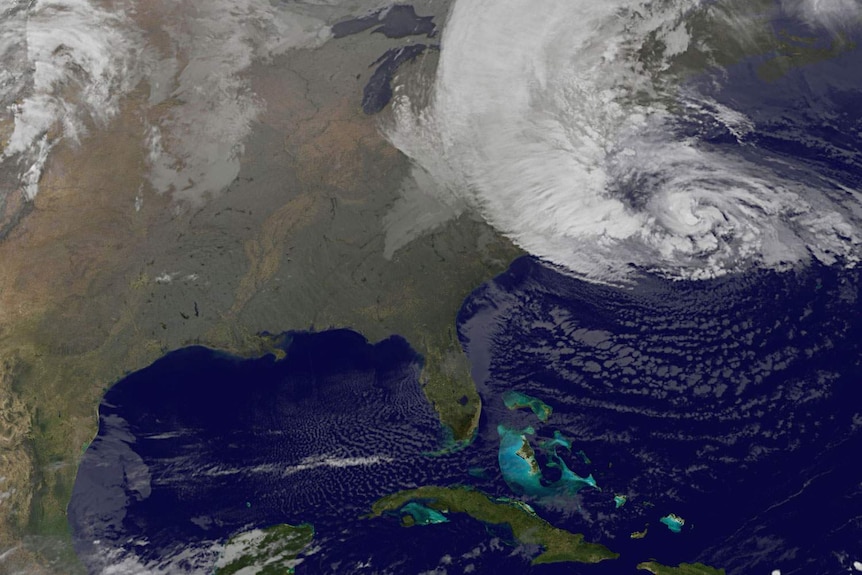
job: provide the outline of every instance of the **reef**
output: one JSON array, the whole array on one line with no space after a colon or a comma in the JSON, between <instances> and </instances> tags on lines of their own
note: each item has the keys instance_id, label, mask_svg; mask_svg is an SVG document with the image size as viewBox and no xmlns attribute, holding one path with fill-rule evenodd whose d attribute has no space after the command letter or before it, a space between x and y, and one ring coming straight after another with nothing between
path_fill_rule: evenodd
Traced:
<instances>
[{"instance_id":1,"label":"reef","mask_svg":"<svg viewBox=\"0 0 862 575\"><path fill-rule=\"evenodd\" d=\"M680 533L686 521L682 518L672 513L661 518L660 521L662 524L666 525L669 530L675 533Z\"/></svg>"},{"instance_id":2,"label":"reef","mask_svg":"<svg viewBox=\"0 0 862 575\"><path fill-rule=\"evenodd\" d=\"M498 460L504 480L516 493L542 498L563 495L573 496L586 487L599 488L593 476L582 477L573 472L557 452L558 446L570 451L572 444L557 432L554 438L540 443L540 447L545 451L549 459L547 466L558 469L561 477L555 482L546 482L528 437L536 432L531 426L521 430L513 430L499 424L500 445L498 455Z\"/></svg>"}]
</instances>

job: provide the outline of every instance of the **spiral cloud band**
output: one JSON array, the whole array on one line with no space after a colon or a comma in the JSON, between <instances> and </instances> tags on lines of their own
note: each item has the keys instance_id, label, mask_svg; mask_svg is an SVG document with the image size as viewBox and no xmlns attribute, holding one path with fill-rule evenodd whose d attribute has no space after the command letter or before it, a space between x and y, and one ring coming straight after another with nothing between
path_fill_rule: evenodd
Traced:
<instances>
[{"instance_id":1,"label":"spiral cloud band","mask_svg":"<svg viewBox=\"0 0 862 575\"><path fill-rule=\"evenodd\" d=\"M489 222L528 251L592 280L625 283L636 268L679 278L708 278L754 266L781 268L816 258L826 263L854 264L860 244L858 195L810 169L803 178L790 177L798 168L758 150L746 140L754 126L746 115L688 86L674 64L694 46L706 52L692 16L720 18L716 3L611 1L457 0L444 30L440 61L429 104L420 110L408 85L397 91L394 123L387 131L392 142L453 194L463 195ZM783 7L787 13L795 12L826 29L845 4L805 1ZM681 118L699 125L717 125L737 141L719 146L680 128Z\"/></svg>"}]
</instances>

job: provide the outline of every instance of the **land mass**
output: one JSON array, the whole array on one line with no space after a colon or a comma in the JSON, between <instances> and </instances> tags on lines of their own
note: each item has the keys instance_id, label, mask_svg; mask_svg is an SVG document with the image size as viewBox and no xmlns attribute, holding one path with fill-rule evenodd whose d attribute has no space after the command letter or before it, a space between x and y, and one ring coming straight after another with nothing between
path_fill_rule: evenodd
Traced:
<instances>
[{"instance_id":1,"label":"land mass","mask_svg":"<svg viewBox=\"0 0 862 575\"><path fill-rule=\"evenodd\" d=\"M139 370L173 349L200 344L248 357L275 351L276 345L265 333L350 327L374 342L399 333L424 357L421 383L454 447L472 439L482 407L455 329L455 317L470 291L504 270L521 251L474 216L452 213L430 229L401 217L397 249L392 248L391 214L407 187L416 187L409 161L380 134L378 118L364 114L361 106L366 67L398 42L369 32L328 42L316 50L296 50L250 66L246 73L253 92L266 104L244 145L239 174L227 189L198 205L155 192L148 178L147 127L175 103L170 99L151 110L147 81L127 96L109 129L95 128L77 144L59 143L53 150L28 213L0 242L0 400L4 401L0 421L0 491L9 494L0 507L0 544L6 569L37 573L84 573L72 548L66 512L83 447L98 430L96 409L105 390L128 373ZM141 27L158 37L162 16L141 10ZM406 66L433 73L436 54Z\"/></svg>"},{"instance_id":2,"label":"land mass","mask_svg":"<svg viewBox=\"0 0 862 575\"><path fill-rule=\"evenodd\" d=\"M296 565L302 562L296 557L312 542L314 535L314 528L309 524L294 525L280 524L263 529L258 529L241 533L231 538L226 544L216 567L216 575L232 575L250 571L258 575L273 575L294 574Z\"/></svg>"},{"instance_id":3,"label":"land mass","mask_svg":"<svg viewBox=\"0 0 862 575\"><path fill-rule=\"evenodd\" d=\"M653 561L648 562L643 562L637 565L638 569L650 572L656 575L725 575L725 569L718 569L699 563L688 564L682 563L676 567L665 566Z\"/></svg>"},{"instance_id":4,"label":"land mass","mask_svg":"<svg viewBox=\"0 0 862 575\"><path fill-rule=\"evenodd\" d=\"M477 520L490 524L508 526L516 540L523 544L540 546L541 552L532 560L533 564L565 562L596 563L604 560L615 559L618 555L602 545L584 542L584 536L557 528L538 516L529 508L509 500L493 500L479 491L465 487L449 487L425 486L391 494L374 503L369 517L378 517L387 513L396 513L411 502L419 502L442 513L464 513Z\"/></svg>"}]
</instances>

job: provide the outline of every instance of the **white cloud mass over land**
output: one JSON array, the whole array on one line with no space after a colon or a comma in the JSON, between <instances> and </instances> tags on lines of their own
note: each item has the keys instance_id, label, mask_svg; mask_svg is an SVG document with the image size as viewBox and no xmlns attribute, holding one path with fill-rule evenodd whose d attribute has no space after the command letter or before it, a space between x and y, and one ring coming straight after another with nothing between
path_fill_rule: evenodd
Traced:
<instances>
[{"instance_id":1,"label":"white cloud mass over land","mask_svg":"<svg viewBox=\"0 0 862 575\"><path fill-rule=\"evenodd\" d=\"M267 0L210 0L203 2L184 0L153 0L142 4L125 0L0 0L0 104L0 165L16 171L25 197L32 200L38 192L38 183L52 148L61 141L77 142L93 130L105 129L120 111L123 98L144 82L149 89L149 127L139 136L148 153L149 178L154 188L193 205L222 190L235 178L253 123L266 104L251 90L246 72L252 64L294 48L319 46L329 38L331 22L364 12L389 2L349 1L272 3Z\"/></svg>"},{"instance_id":2,"label":"white cloud mass over land","mask_svg":"<svg viewBox=\"0 0 862 575\"><path fill-rule=\"evenodd\" d=\"M26 198L32 199L38 191L38 182L50 149L61 137L76 141L87 132L88 126L103 127L117 113L120 98L139 82L138 60L141 55L140 38L128 18L121 11L108 11L86 0L7 0L0 5L0 60L5 64L0 73L0 100L13 125L10 135L4 145L0 162L17 161Z\"/></svg>"},{"instance_id":3,"label":"white cloud mass over land","mask_svg":"<svg viewBox=\"0 0 862 575\"><path fill-rule=\"evenodd\" d=\"M701 145L693 138L674 135L675 114L667 103L673 101L718 124L741 141L752 126L746 115L696 93L682 93L674 82L661 78L675 57L696 43L686 19L699 4L688 1L584 0L457 0L443 32L441 58L430 104L421 110L410 100L411 86L402 86L396 98L394 125L387 130L390 140L451 192L460 194L492 224L526 250L593 280L625 283L635 266L679 278L708 278L754 265L782 268L814 257L826 263L856 263L860 244L858 198L851 208L837 203L816 184L791 178L763 161L754 162L737 151ZM784 9L800 11L809 19L831 22L836 15L858 12L855 1L787 1ZM648 46L661 46L661 58L647 67L638 55ZM836 187L824 179L822 188Z\"/></svg>"},{"instance_id":4,"label":"white cloud mass over land","mask_svg":"<svg viewBox=\"0 0 862 575\"><path fill-rule=\"evenodd\" d=\"M674 58L699 42L688 22L690 13L707 5L685 0L642 1L456 0L443 32L443 47L430 105L417 111L408 85L398 91L390 140L414 160L435 201L406 197L396 215L417 213L426 228L470 205L527 251L598 281L625 282L634 266L678 277L710 277L752 266L786 267L813 257L827 263L856 263L860 253L859 208L854 189L852 205L840 204L821 188L835 185L788 177L790 169L674 135L679 109L721 125L742 143L753 126L745 114L697 93L684 93L666 72ZM353 0L277 3L261 0L192 2L187 0L155 0L144 4L121 0L2 0L0 23L0 99L6 115L0 118L0 165L16 172L24 198L34 198L46 162L58 141L74 142L108 126L121 109L123 98L140 85L149 88L146 127L140 137L147 152L148 178L155 190L194 205L224 189L238 174L246 140L266 103L250 89L250 66L292 48L318 46L330 37L330 23L390 3ZM783 12L832 29L860 19L860 7L854 0L781 0ZM389 256L409 239L391 218L387 222ZM661 45L657 61L645 66L637 54L650 45ZM439 203L441 214L424 214Z\"/></svg>"}]
</instances>

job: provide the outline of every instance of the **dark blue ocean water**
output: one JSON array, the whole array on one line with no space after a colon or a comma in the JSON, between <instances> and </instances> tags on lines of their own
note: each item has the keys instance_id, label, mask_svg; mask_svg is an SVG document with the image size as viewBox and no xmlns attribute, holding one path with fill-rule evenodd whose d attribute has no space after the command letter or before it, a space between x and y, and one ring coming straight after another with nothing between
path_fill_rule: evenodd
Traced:
<instances>
[{"instance_id":1,"label":"dark blue ocean water","mask_svg":"<svg viewBox=\"0 0 862 575\"><path fill-rule=\"evenodd\" d=\"M509 271L475 292L463 307L458 323L486 404L485 437L493 420L511 418L499 396L510 388L541 398L555 409L545 425L525 411L518 425L532 424L546 439L559 429L590 457L591 466L570 457L575 472L592 472L603 491L582 490L579 502L553 501L536 503L545 516L623 554L620 563L631 564L652 557L671 564L696 560L727 569L731 574L768 573L827 575L847 572L862 553L862 380L860 357L859 273L819 267L781 274L762 272L706 282L675 282L646 278L631 291L599 286L568 278L528 257L514 262ZM681 534L672 534L658 519L671 512L687 520ZM607 564L574 572L626 573L622 565ZM611 499L614 493L627 495L627 505L616 510ZM648 525L648 537L638 541L628 537Z\"/></svg>"},{"instance_id":2,"label":"dark blue ocean water","mask_svg":"<svg viewBox=\"0 0 862 575\"><path fill-rule=\"evenodd\" d=\"M695 75L683 83L683 91L692 90L704 102L710 99L742 114L751 122L752 129L741 135L731 134L727 126L701 114L687 113L679 120L680 137L696 137L700 144L713 146L796 181L803 182L820 191L837 204L856 205L847 189L862 189L862 45L862 27L851 25L834 30L800 20L797 14L787 14L799 3L777 2L771 7L778 10L769 20L773 33L788 44L783 52L768 51L756 56L746 57L726 67L716 67ZM819 49L830 56L812 56L809 62L788 63L784 58L796 50L810 55Z\"/></svg>"},{"instance_id":3,"label":"dark blue ocean water","mask_svg":"<svg viewBox=\"0 0 862 575\"><path fill-rule=\"evenodd\" d=\"M206 573L219 553L212 545L242 530L280 523L313 522L320 541L338 537L341 529L363 530L359 515L367 513L373 500L388 492L433 481L445 471L421 453L439 447L440 427L418 384L420 359L402 338L394 337L373 345L354 332L343 330L315 334L299 333L286 335L284 360L276 361L274 356L245 360L200 347L179 350L119 382L107 392L100 406L100 430L82 460L68 513L79 554L94 573L134 556L134 561L157 572L192 571Z\"/></svg>"},{"instance_id":4,"label":"dark blue ocean water","mask_svg":"<svg viewBox=\"0 0 862 575\"><path fill-rule=\"evenodd\" d=\"M467 298L457 323L485 405L479 435L471 448L444 456L426 455L440 445L441 433L417 382L421 359L398 336L373 345L351 331L288 334L285 357L243 360L202 348L180 349L111 387L100 407L100 430L82 462L68 514L79 553L94 573L131 555L155 572L207 572L218 554L217 543L240 531L282 522L312 522L317 530L314 550L298 568L298 573L378 573L463 572L470 565L479 572L624 573L650 557L668 563L697 560L728 569L729 574L768 573L827 575L845 573L862 554L862 403L858 272L816 267L781 274L764 272L707 282L675 282L646 278L632 290L602 287L572 279L528 257ZM573 442L572 453L559 452L575 473L593 475L602 490L584 489L575 496L528 500L543 517L621 552L622 559L596 566L558 565L529 568L531 550L515 546L509 532L456 515L446 524L402 529L397 518L361 519L373 500L387 493L424 484L470 484L496 496L513 495L500 475L497 459L499 423L515 428L534 426L533 445L559 431ZM555 410L545 423L526 410L508 411L500 395L514 389L542 399ZM672 533L658 521L670 512L687 520L681 534ZM548 482L556 479L546 457L536 450ZM613 495L626 494L627 505L616 510ZM647 527L647 538L634 541L629 534Z\"/></svg>"}]
</instances>

